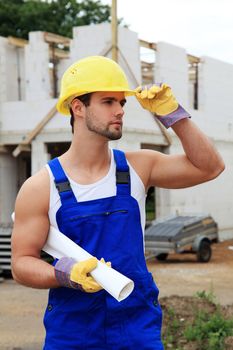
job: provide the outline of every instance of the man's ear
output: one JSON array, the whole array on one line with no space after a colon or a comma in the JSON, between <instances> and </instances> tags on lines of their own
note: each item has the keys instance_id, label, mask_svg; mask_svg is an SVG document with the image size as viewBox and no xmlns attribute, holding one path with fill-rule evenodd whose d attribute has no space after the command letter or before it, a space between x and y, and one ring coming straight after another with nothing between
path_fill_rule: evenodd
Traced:
<instances>
[{"instance_id":1,"label":"man's ear","mask_svg":"<svg viewBox=\"0 0 233 350\"><path fill-rule=\"evenodd\" d=\"M86 108L84 104L77 98L75 99L71 102L71 106L74 116L83 117L84 115L85 108Z\"/></svg>"}]
</instances>

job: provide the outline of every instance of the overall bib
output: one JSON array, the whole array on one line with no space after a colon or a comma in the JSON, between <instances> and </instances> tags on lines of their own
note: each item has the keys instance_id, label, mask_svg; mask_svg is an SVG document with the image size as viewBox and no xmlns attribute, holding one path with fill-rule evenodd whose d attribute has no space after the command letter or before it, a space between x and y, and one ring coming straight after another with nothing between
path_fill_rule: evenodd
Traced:
<instances>
[{"instance_id":1,"label":"overall bib","mask_svg":"<svg viewBox=\"0 0 233 350\"><path fill-rule=\"evenodd\" d=\"M161 339L162 314L158 299L158 291L151 274L147 269L144 254L143 235L141 226L138 202L131 196L129 168L124 153L114 149L114 157L116 164L116 196L82 202L78 202L72 191L68 180L57 158L49 162L61 200L61 206L56 214L56 218L59 230L64 234L91 254L99 259L103 258L107 261L111 261L112 267L133 280L135 284L134 290L129 297L119 303L104 290L94 293L87 293L77 290L64 287L50 289L48 306L45 313L44 320L46 335L44 350L88 350L133 350L137 349L152 350L163 350Z\"/></svg>"}]
</instances>

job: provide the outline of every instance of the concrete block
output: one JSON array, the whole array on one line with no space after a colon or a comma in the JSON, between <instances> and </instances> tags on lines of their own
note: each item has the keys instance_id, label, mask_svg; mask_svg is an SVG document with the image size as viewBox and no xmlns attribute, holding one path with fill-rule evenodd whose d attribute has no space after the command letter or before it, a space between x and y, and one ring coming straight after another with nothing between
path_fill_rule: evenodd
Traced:
<instances>
[{"instance_id":1,"label":"concrete block","mask_svg":"<svg viewBox=\"0 0 233 350\"><path fill-rule=\"evenodd\" d=\"M47 99L52 98L52 89L50 81L49 70L49 45L44 42L43 32L29 32L29 43L25 49L25 64L26 86L26 92L25 97L27 101L35 100L40 99Z\"/></svg>"}]
</instances>

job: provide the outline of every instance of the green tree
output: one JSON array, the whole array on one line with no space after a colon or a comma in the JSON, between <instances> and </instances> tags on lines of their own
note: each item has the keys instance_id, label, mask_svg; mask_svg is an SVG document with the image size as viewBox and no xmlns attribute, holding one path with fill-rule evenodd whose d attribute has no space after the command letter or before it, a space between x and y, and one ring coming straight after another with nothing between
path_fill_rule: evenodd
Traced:
<instances>
[{"instance_id":1,"label":"green tree","mask_svg":"<svg viewBox=\"0 0 233 350\"><path fill-rule=\"evenodd\" d=\"M22 0L14 0L8 1L4 0L0 0L0 36L14 36L27 39L29 31L45 31L54 33L69 37L72 37L72 27L110 21L110 6L101 4L101 0L85 0L81 1L75 0Z\"/></svg>"}]
</instances>

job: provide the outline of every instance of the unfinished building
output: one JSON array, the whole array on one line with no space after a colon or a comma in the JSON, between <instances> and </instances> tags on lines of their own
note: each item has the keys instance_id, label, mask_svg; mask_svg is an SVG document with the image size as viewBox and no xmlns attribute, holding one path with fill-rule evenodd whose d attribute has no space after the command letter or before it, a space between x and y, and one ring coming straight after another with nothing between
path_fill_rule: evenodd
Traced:
<instances>
[{"instance_id":1,"label":"unfinished building","mask_svg":"<svg viewBox=\"0 0 233 350\"><path fill-rule=\"evenodd\" d=\"M71 130L68 118L58 114L55 109L61 77L65 69L73 62L80 58L90 55L102 55L111 57L111 29L109 23L73 28L73 40L45 32L30 32L28 41L12 38L0 38L0 212L0 234L11 232L11 215L18 190L27 177L39 170L50 159L60 154L68 148L71 140ZM213 141L223 156L228 168L219 178L211 182L187 189L177 190L153 189L154 202L148 211L148 219L172 215L178 212L210 213L219 224L223 238L233 236L232 210L231 199L233 195L232 180L233 120L232 116L233 104L232 94L233 88L233 65L207 57L198 58L188 54L185 49L162 42L156 44L139 40L138 34L120 26L118 33L118 61L126 73L131 87L154 82L165 82L171 86L178 100L191 114L194 120L207 134ZM136 150L142 148L149 148L168 153L175 153L181 150L180 143L172 131L165 130L150 113L142 109L134 97L130 97L126 106L124 121L124 137L120 140L111 142L112 147L127 150Z\"/></svg>"}]
</instances>

